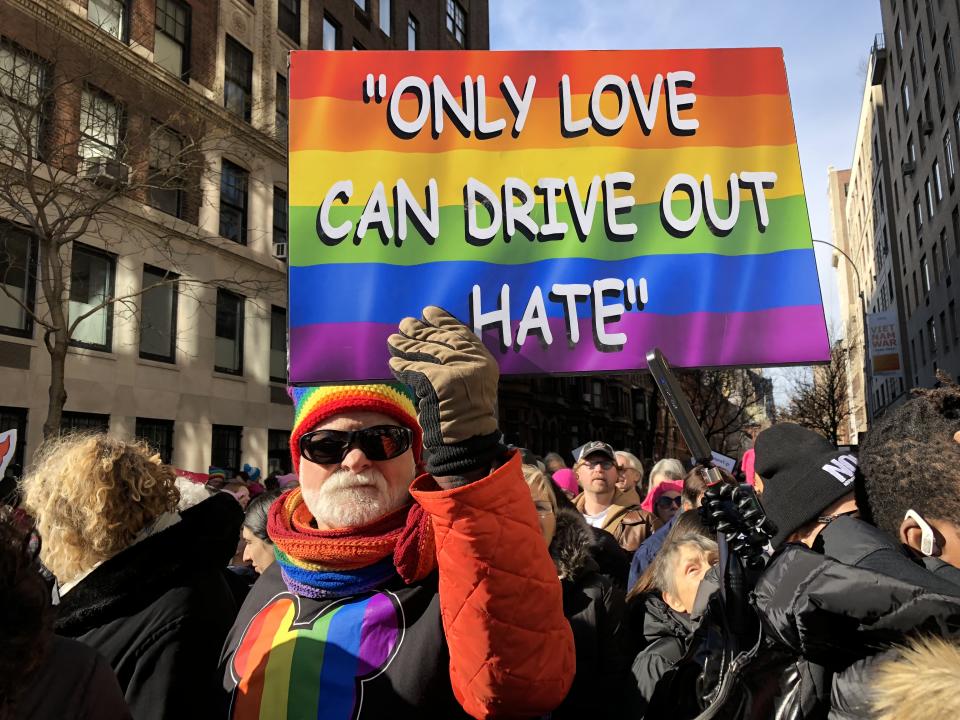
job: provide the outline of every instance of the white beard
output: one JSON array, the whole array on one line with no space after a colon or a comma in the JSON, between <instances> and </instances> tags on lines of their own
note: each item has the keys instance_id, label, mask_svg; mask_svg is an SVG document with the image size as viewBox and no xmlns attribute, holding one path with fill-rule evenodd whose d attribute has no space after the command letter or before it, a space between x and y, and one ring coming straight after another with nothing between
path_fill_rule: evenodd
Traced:
<instances>
[{"instance_id":1,"label":"white beard","mask_svg":"<svg viewBox=\"0 0 960 720\"><path fill-rule=\"evenodd\" d=\"M404 486L391 487L381 473L372 467L359 475L345 469L338 470L324 481L320 488L311 489L301 486L303 500L321 529L333 529L355 527L368 524L406 505L409 498L408 488Z\"/></svg>"}]
</instances>

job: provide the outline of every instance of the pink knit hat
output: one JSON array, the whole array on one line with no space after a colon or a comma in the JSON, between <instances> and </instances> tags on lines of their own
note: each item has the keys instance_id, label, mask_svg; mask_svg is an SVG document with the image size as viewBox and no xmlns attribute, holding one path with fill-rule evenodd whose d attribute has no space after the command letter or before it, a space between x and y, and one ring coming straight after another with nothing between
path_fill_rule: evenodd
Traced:
<instances>
[{"instance_id":1,"label":"pink knit hat","mask_svg":"<svg viewBox=\"0 0 960 720\"><path fill-rule=\"evenodd\" d=\"M741 466L746 478L746 482L753 487L755 480L755 449L752 448L746 451L745 451L741 460Z\"/></svg>"},{"instance_id":2,"label":"pink knit hat","mask_svg":"<svg viewBox=\"0 0 960 720\"><path fill-rule=\"evenodd\" d=\"M660 483L649 492L641 504L641 508L651 513L654 512L654 508L657 501L662 494L669 491L675 491L682 494L683 488L683 482L679 481L665 481Z\"/></svg>"},{"instance_id":3,"label":"pink knit hat","mask_svg":"<svg viewBox=\"0 0 960 720\"><path fill-rule=\"evenodd\" d=\"M563 468L554 472L552 476L553 481L563 490L569 494L576 495L579 491L579 487L576 475L570 468Z\"/></svg>"}]
</instances>

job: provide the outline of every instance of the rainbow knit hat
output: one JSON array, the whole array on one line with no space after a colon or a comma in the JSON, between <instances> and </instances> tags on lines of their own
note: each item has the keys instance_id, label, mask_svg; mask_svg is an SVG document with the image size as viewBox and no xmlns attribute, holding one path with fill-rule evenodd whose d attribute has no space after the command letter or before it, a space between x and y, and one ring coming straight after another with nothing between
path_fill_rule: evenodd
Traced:
<instances>
[{"instance_id":1,"label":"rainbow knit hat","mask_svg":"<svg viewBox=\"0 0 960 720\"><path fill-rule=\"evenodd\" d=\"M290 448L295 473L299 473L300 456L299 441L302 435L312 430L325 419L337 413L354 410L368 410L382 413L394 419L401 425L410 429L413 433L412 449L418 468L421 463L423 441L421 428L418 422L414 394L406 385L396 382L389 383L341 386L322 386L294 387L290 389L295 408L294 420L290 440Z\"/></svg>"}]
</instances>

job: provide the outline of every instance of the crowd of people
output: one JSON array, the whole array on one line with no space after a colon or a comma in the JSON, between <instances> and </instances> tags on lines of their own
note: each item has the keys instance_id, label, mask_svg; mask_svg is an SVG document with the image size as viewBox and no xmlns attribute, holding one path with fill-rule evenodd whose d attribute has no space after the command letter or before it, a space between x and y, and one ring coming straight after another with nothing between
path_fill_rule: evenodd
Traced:
<instances>
[{"instance_id":1,"label":"crowd of people","mask_svg":"<svg viewBox=\"0 0 960 720\"><path fill-rule=\"evenodd\" d=\"M734 475L663 458L647 470L637 455L594 438L572 458L504 446L495 413L499 374L494 360L469 329L438 308L426 308L422 319L407 318L389 341L394 382L291 388L295 414L290 443L296 486L215 477L204 486L184 481L147 446L98 434L66 436L46 443L25 472L18 505L0 508L0 718L489 718L947 718L960 716L954 681L960 672L960 389L946 379L878 419L858 454L838 450L815 432L787 422L764 429Z\"/></svg>"}]
</instances>

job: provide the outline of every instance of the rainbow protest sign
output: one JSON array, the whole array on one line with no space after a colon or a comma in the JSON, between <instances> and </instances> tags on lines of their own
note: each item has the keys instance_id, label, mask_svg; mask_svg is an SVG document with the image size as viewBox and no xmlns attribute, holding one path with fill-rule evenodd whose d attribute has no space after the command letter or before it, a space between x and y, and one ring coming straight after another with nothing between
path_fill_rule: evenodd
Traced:
<instances>
[{"instance_id":1,"label":"rainbow protest sign","mask_svg":"<svg viewBox=\"0 0 960 720\"><path fill-rule=\"evenodd\" d=\"M290 380L295 383L388 378L386 339L405 315L418 316L424 305L441 305L480 333L506 373L556 373L642 369L646 350L658 345L676 366L763 366L826 360L829 352L782 54L778 48L737 50L576 52L293 52L290 83Z\"/></svg>"}]
</instances>

